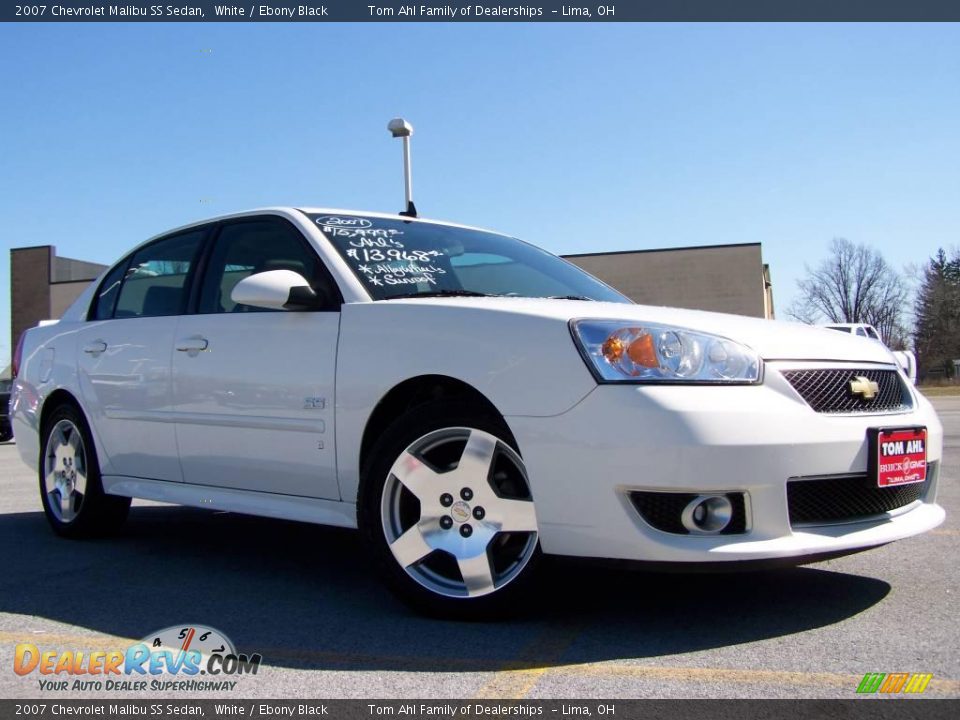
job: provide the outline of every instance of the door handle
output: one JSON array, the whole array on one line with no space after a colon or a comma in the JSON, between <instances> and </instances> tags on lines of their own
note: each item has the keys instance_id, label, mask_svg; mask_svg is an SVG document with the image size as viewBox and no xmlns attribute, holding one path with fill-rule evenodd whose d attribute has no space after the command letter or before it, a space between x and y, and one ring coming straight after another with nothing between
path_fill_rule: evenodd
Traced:
<instances>
[{"instance_id":1,"label":"door handle","mask_svg":"<svg viewBox=\"0 0 960 720\"><path fill-rule=\"evenodd\" d=\"M107 348L107 343L101 340L96 340L83 347L83 352L88 354L97 355L104 352Z\"/></svg>"},{"instance_id":2,"label":"door handle","mask_svg":"<svg viewBox=\"0 0 960 720\"><path fill-rule=\"evenodd\" d=\"M176 350L181 352L196 353L204 351L209 347L209 343L207 339L200 337L192 337L180 341L177 343Z\"/></svg>"}]
</instances>

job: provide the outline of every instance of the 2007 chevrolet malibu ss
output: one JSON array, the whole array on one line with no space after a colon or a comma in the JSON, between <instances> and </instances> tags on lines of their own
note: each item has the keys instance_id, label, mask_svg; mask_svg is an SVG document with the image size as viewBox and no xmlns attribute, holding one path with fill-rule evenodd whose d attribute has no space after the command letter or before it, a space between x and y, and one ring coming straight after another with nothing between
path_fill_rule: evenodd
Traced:
<instances>
[{"instance_id":1,"label":"2007 chevrolet malibu ss","mask_svg":"<svg viewBox=\"0 0 960 720\"><path fill-rule=\"evenodd\" d=\"M16 353L12 414L19 453L38 473L43 509L54 531L69 538L109 532L125 520L132 497L359 529L384 579L404 600L427 612L464 617L519 605L543 554L687 565L799 562L866 549L930 530L944 520L936 499L942 428L929 402L912 387L884 345L824 329L713 313L637 305L567 262L514 238L478 229L396 215L277 207L222 217L158 235L130 252L81 295L59 321L26 331Z\"/></svg>"}]
</instances>

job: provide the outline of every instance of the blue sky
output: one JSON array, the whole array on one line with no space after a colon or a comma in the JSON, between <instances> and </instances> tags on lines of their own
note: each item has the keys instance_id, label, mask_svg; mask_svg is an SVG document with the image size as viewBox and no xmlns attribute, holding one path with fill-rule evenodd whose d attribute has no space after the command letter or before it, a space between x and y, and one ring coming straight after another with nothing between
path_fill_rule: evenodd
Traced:
<instances>
[{"instance_id":1,"label":"blue sky","mask_svg":"<svg viewBox=\"0 0 960 720\"><path fill-rule=\"evenodd\" d=\"M271 204L310 204L392 211L401 209L400 145L384 129L389 118L402 114L414 123L414 190L420 214L500 229L561 253L762 241L765 260L771 265L777 309L783 316L804 263L819 260L833 236L873 244L896 266L923 262L939 247L960 244L960 25L353 24L75 24L0 25L2 111L0 115L0 366L9 355L9 247L54 243L61 255L108 263L149 235L206 216Z\"/></svg>"}]
</instances>

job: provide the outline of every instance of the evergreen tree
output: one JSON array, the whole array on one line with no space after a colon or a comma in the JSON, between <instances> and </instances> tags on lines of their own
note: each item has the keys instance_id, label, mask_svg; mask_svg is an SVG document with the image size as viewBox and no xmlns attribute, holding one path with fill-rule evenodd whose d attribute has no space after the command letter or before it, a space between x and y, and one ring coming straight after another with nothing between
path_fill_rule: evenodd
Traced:
<instances>
[{"instance_id":1,"label":"evergreen tree","mask_svg":"<svg viewBox=\"0 0 960 720\"><path fill-rule=\"evenodd\" d=\"M925 268L915 304L915 321L914 339L920 375L938 374L942 371L948 377L955 375L953 360L960 359L960 251L955 251L950 259L941 247Z\"/></svg>"}]
</instances>

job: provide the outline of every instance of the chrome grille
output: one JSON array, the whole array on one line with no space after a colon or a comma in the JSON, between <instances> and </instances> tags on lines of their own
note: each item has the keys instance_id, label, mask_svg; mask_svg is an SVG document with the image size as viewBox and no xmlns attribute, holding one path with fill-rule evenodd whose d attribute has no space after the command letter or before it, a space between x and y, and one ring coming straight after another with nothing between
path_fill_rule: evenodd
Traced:
<instances>
[{"instance_id":1,"label":"chrome grille","mask_svg":"<svg viewBox=\"0 0 960 720\"><path fill-rule=\"evenodd\" d=\"M896 371L889 369L854 369L813 369L785 370L781 373L814 411L821 413L890 413L910 409L912 405L910 394ZM878 392L873 398L867 399L851 392L851 381L861 376L878 384Z\"/></svg>"}]
</instances>

